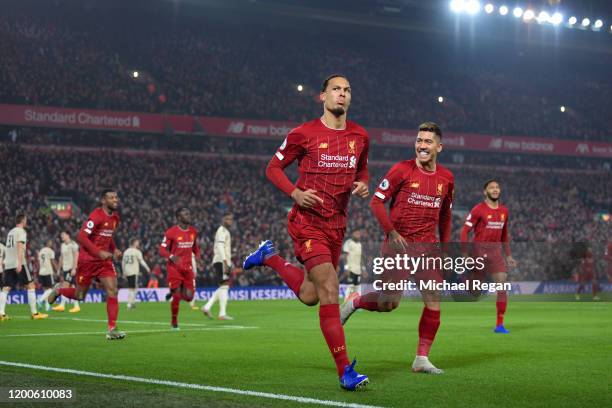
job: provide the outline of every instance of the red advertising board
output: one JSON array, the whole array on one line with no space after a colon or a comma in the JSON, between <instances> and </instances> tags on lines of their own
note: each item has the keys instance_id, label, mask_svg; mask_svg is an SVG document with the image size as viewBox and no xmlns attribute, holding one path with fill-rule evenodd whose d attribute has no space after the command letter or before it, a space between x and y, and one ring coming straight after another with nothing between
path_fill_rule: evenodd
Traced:
<instances>
[{"instance_id":1,"label":"red advertising board","mask_svg":"<svg viewBox=\"0 0 612 408\"><path fill-rule=\"evenodd\" d=\"M246 138L282 140L297 123L261 120L205 117L144 113L121 111L107 111L87 109L0 104L0 124L12 125L136 132L159 133L169 132ZM445 132L443 142L446 148L452 150L467 150L510 153L530 153L548 155L612 158L612 143L575 141L558 139L512 136L496 136L476 134ZM414 142L415 134L414 130L368 128L372 144L403 147L411 147Z\"/></svg>"}]
</instances>

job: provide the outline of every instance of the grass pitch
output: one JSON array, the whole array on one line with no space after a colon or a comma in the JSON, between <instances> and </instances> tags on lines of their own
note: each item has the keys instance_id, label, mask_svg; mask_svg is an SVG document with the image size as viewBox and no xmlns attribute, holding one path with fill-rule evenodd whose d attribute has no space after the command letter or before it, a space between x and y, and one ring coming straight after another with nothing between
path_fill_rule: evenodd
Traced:
<instances>
[{"instance_id":1,"label":"grass pitch","mask_svg":"<svg viewBox=\"0 0 612 408\"><path fill-rule=\"evenodd\" d=\"M346 325L349 355L358 357L358 370L370 376L371 384L366 391L351 393L340 390L332 361L319 329L317 308L308 308L296 301L251 301L231 302L227 311L237 319L233 321L209 320L183 302L179 316L180 332L169 331L169 303L142 303L133 311L121 304L118 326L129 336L123 341L106 341L105 336L105 304L82 304L82 312L75 314L50 312L50 319L32 322L26 305L9 305L6 310L13 320L0 323L0 360L107 374L122 375L326 400L336 403L349 403L388 407L441 407L458 406L485 407L612 406L612 304L607 302L515 302L511 296L505 323L511 335L494 335L495 303L489 300L465 303L445 302L442 306L442 323L430 356L432 362L447 372L442 377L410 373L410 367L416 347L421 304L407 299L394 313L357 312ZM254 407L304 406L304 402L281 400L200 389L191 389L13 367L0 365L0 386L24 388L72 388L76 390L76 402L45 403L45 406L144 407L161 406ZM22 402L15 406L42 406L38 403Z\"/></svg>"}]
</instances>

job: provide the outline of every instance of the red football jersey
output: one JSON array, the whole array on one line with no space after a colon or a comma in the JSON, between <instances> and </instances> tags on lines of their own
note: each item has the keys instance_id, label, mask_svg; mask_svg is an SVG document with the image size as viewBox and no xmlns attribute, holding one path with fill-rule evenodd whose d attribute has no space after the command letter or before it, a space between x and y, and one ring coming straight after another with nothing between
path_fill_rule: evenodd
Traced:
<instances>
[{"instance_id":1,"label":"red football jersey","mask_svg":"<svg viewBox=\"0 0 612 408\"><path fill-rule=\"evenodd\" d=\"M316 190L319 197L323 199L323 204L317 203L312 209L302 209L296 203L291 211L295 213L295 222L326 228L346 228L347 207L354 181L362 181L367 184L369 180L367 161L369 146L369 138L365 129L353 122L347 120L345 129L339 130L326 127L319 118L293 129L279 148L269 164L266 173L269 179L289 196L296 187L304 191L310 189ZM281 171L297 159L299 164L299 177L295 186L288 181Z\"/></svg>"},{"instance_id":2,"label":"red football jersey","mask_svg":"<svg viewBox=\"0 0 612 408\"><path fill-rule=\"evenodd\" d=\"M89 216L87 221L83 225L79 233L79 237L87 238L95 246L88 248L88 245L81 243L79 251L79 262L84 261L102 261L98 256L99 251L102 250L112 253L116 247L113 238L113 236L119 224L120 220L118 213L116 211L109 215L100 207L94 210Z\"/></svg>"},{"instance_id":3,"label":"red football jersey","mask_svg":"<svg viewBox=\"0 0 612 408\"><path fill-rule=\"evenodd\" d=\"M386 234L394 229L409 242L419 242L430 243L439 242L436 233L438 229L439 241L447 243L450 239L452 202L454 197L454 176L449 170L437 163L435 171L429 172L417 166L416 159L399 162L393 166L377 188L372 201L372 208L376 209L376 201L384 203L391 200L390 219L390 224L380 217L375 209L375 213Z\"/></svg>"},{"instance_id":4,"label":"red football jersey","mask_svg":"<svg viewBox=\"0 0 612 408\"><path fill-rule=\"evenodd\" d=\"M181 229L177 224L167 230L161 243L159 249L160 254L165 258L169 258L172 254L178 256L180 259L178 266L185 269L190 270L192 269L192 254L195 254L198 258L200 255L200 249L197 243L197 231L192 225L186 230ZM171 268L177 266L168 260L168 267Z\"/></svg>"},{"instance_id":5,"label":"red football jersey","mask_svg":"<svg viewBox=\"0 0 612 408\"><path fill-rule=\"evenodd\" d=\"M581 261L580 273L587 275L592 274L593 274L595 267L594 269L595 264L592 251L589 249L586 253L584 257Z\"/></svg>"},{"instance_id":6,"label":"red football jersey","mask_svg":"<svg viewBox=\"0 0 612 408\"><path fill-rule=\"evenodd\" d=\"M505 255L510 255L508 232L508 227L509 213L507 208L500 203L497 208L491 208L487 203L483 201L472 208L466 219L461 232L461 242L469 242L469 233L473 228L474 232L474 242L487 242L496 243L503 242Z\"/></svg>"}]
</instances>

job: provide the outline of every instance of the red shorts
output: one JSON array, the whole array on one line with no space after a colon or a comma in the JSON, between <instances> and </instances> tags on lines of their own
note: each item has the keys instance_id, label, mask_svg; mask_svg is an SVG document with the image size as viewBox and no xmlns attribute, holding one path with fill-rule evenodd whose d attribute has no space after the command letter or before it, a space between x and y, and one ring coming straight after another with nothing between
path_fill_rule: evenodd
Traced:
<instances>
[{"instance_id":1,"label":"red shorts","mask_svg":"<svg viewBox=\"0 0 612 408\"><path fill-rule=\"evenodd\" d=\"M331 262L336 269L337 268L344 238L345 229L325 229L303 224L298 224L288 219L288 231L294 243L294 252L297 259L309 270L315 266L324 263Z\"/></svg>"},{"instance_id":2,"label":"red shorts","mask_svg":"<svg viewBox=\"0 0 612 408\"><path fill-rule=\"evenodd\" d=\"M195 277L193 272L191 268L179 268L172 266L168 265L167 269L168 271L168 285L170 289L176 289L182 286L184 288L193 291L195 290Z\"/></svg>"},{"instance_id":3,"label":"red shorts","mask_svg":"<svg viewBox=\"0 0 612 408\"><path fill-rule=\"evenodd\" d=\"M430 264L421 265L418 270L390 268L384 271L380 279L385 283L405 281L410 280L417 284L417 288L421 288L421 283L425 284L427 282L438 283L443 281L442 270L431 260ZM412 258L432 259L442 257L442 253L437 245L433 243L409 243L409 247L405 254ZM392 247L386 239L381 246L381 256L384 258L395 258L398 254L403 258L404 252L400 253Z\"/></svg>"},{"instance_id":4,"label":"red shorts","mask_svg":"<svg viewBox=\"0 0 612 408\"><path fill-rule=\"evenodd\" d=\"M484 268L482 272L487 274L502 273L507 273L506 265L504 259L501 255L489 255L484 258Z\"/></svg>"},{"instance_id":5,"label":"red shorts","mask_svg":"<svg viewBox=\"0 0 612 408\"><path fill-rule=\"evenodd\" d=\"M578 275L578 281L581 282L589 282L593 280L594 276L593 271L580 271Z\"/></svg>"},{"instance_id":6,"label":"red shorts","mask_svg":"<svg viewBox=\"0 0 612 408\"><path fill-rule=\"evenodd\" d=\"M108 277L116 279L117 275L112 261L108 260L106 261L82 262L78 262L76 274L76 283L80 286L85 287L89 287L94 279L108 278Z\"/></svg>"}]
</instances>

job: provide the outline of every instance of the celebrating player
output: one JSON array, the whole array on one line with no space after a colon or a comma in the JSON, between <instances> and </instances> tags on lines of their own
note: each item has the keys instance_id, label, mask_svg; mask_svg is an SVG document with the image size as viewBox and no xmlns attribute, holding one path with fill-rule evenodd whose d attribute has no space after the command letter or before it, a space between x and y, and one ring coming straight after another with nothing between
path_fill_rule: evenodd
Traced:
<instances>
[{"instance_id":1,"label":"celebrating player","mask_svg":"<svg viewBox=\"0 0 612 408\"><path fill-rule=\"evenodd\" d=\"M474 230L474 244L472 256L481 257L485 260L485 266L481 273L490 275L493 281L497 283L505 283L507 279L506 263L511 268L516 267L517 263L511 255L508 234L508 224L509 220L508 209L499 202L501 193L500 183L493 178L484 183L483 192L485 197L484 201L474 206L466 218L461 234L461 242L468 242L470 230ZM503 290L498 290L496 303L497 319L494 333L507 334L510 332L504 327L504 317L507 306L507 293ZM498 244L493 243L503 243L504 256Z\"/></svg>"},{"instance_id":2,"label":"celebrating player","mask_svg":"<svg viewBox=\"0 0 612 408\"><path fill-rule=\"evenodd\" d=\"M352 296L357 296L359 293L359 286L361 282L362 268L362 257L361 230L355 230L349 239L344 243L342 251L345 256L345 268L348 273L350 285L348 287L345 293L345 300Z\"/></svg>"},{"instance_id":3,"label":"celebrating player","mask_svg":"<svg viewBox=\"0 0 612 408\"><path fill-rule=\"evenodd\" d=\"M15 222L16 226L10 230L7 236L6 246L4 280L2 291L0 291L0 321L8 320L5 310L8 295L11 289L15 289L18 283L26 287L27 291L27 298L30 309L32 319L38 320L47 318L48 314L39 313L37 310L35 290L35 285L32 274L29 270L26 257L27 235L25 228L27 224L27 218L25 214L17 214Z\"/></svg>"},{"instance_id":4,"label":"celebrating player","mask_svg":"<svg viewBox=\"0 0 612 408\"><path fill-rule=\"evenodd\" d=\"M228 300L230 269L232 265L231 254L231 237L229 229L233 223L233 214L226 214L223 218L222 225L217 229L214 240L213 269L216 278L219 283L219 287L213 294L206 304L202 307L202 311L207 317L212 318L210 310L218 299L220 307L218 318L220 320L232 320L234 319L226 314L226 308Z\"/></svg>"},{"instance_id":5,"label":"celebrating player","mask_svg":"<svg viewBox=\"0 0 612 408\"><path fill-rule=\"evenodd\" d=\"M244 261L244 269L265 265L274 269L302 302L312 307L320 302L319 315L320 327L336 365L341 387L348 390L364 387L369 381L367 376L358 374L354 369L355 361L349 365L344 332L340 320L338 299L339 285L336 269L339 259L346 226L347 206L351 193L365 199L369 194L367 160L369 145L368 134L362 127L346 119L351 100L351 89L348 79L341 75L332 75L323 82L319 98L323 105L323 116L300 126L290 132L268 165L266 175L275 186L293 199L295 203L288 216L288 231L293 241L296 258L305 266L306 271L290 264L278 255L271 241L266 241ZM289 179L283 170L296 160L299 162L299 178L295 186Z\"/></svg>"},{"instance_id":6,"label":"celebrating player","mask_svg":"<svg viewBox=\"0 0 612 408\"><path fill-rule=\"evenodd\" d=\"M60 253L60 258L59 263L61 267L61 273L63 280L61 287L67 287L74 286L74 283L77 269L79 254L79 245L73 241L68 231L63 231L60 235L61 242ZM60 301L60 305L55 306L51 309L62 313L65 309L66 298L62 296ZM79 300L73 300L73 308L68 311L71 313L75 313L80 312Z\"/></svg>"},{"instance_id":7,"label":"celebrating player","mask_svg":"<svg viewBox=\"0 0 612 408\"><path fill-rule=\"evenodd\" d=\"M113 258L117 259L121 257L121 252L116 246L113 236L121 220L117 212L119 200L116 190L106 189L101 192L100 199L101 206L97 208L91 213L79 232L77 240L80 245L76 275L76 286L60 288L57 283L49 297L49 302L53 303L58 296L64 296L70 299L83 301L93 280L97 278L107 294L106 304L107 308L108 330L105 337L109 340L121 339L125 338L125 333L117 329L116 324L118 314L117 283L117 275L113 263Z\"/></svg>"},{"instance_id":8,"label":"celebrating player","mask_svg":"<svg viewBox=\"0 0 612 408\"><path fill-rule=\"evenodd\" d=\"M127 308L132 309L136 307L136 290L138 286L138 278L140 274L140 265L150 274L150 268L144 260L142 253L140 250L140 241L137 239L130 239L130 246L124 253L122 259L122 272L128 281L128 297Z\"/></svg>"},{"instance_id":9,"label":"celebrating player","mask_svg":"<svg viewBox=\"0 0 612 408\"><path fill-rule=\"evenodd\" d=\"M454 191L454 177L450 171L436 162L438 154L442 151L442 132L438 125L432 122L425 122L419 126L415 144L416 159L399 162L391 168L378 187L371 202L371 208L386 235L382 248L382 255L390 257L400 252L415 256L425 250L437 254L436 241L449 242L451 232L451 210ZM433 290L421 289L424 306L418 327L419 339L416 355L412 367L412 371L433 374L442 374L443 370L436 368L429 360L428 355L440 324L440 292ZM382 312L387 312L398 308L402 292L388 293L374 291L351 299L343 304L341 317L344 324L357 309ZM415 279L421 281L437 281L441 275L439 270L421 270L414 275ZM401 270L389 271L395 280L407 271ZM391 200L390 215L383 205ZM435 237L437 228L439 237Z\"/></svg>"},{"instance_id":10,"label":"celebrating player","mask_svg":"<svg viewBox=\"0 0 612 408\"><path fill-rule=\"evenodd\" d=\"M42 303L44 302L46 311L49 311L51 307L48 302L47 297L51 292L54 285L54 276L57 265L55 258L55 253L53 249L53 240L47 240L45 246L40 250L38 254L39 270L38 275L40 284L45 290L38 303L38 307L42 307Z\"/></svg>"},{"instance_id":11,"label":"celebrating player","mask_svg":"<svg viewBox=\"0 0 612 408\"><path fill-rule=\"evenodd\" d=\"M159 252L161 256L167 259L168 283L172 299L171 304L171 325L173 329L178 330L178 319L179 306L181 299L189 303L194 295L194 272L192 268L192 253L199 259L200 257L200 249L197 243L197 231L191 224L191 219L190 210L186 208L181 208L176 211L177 224L166 231L163 240L159 247Z\"/></svg>"}]
</instances>

